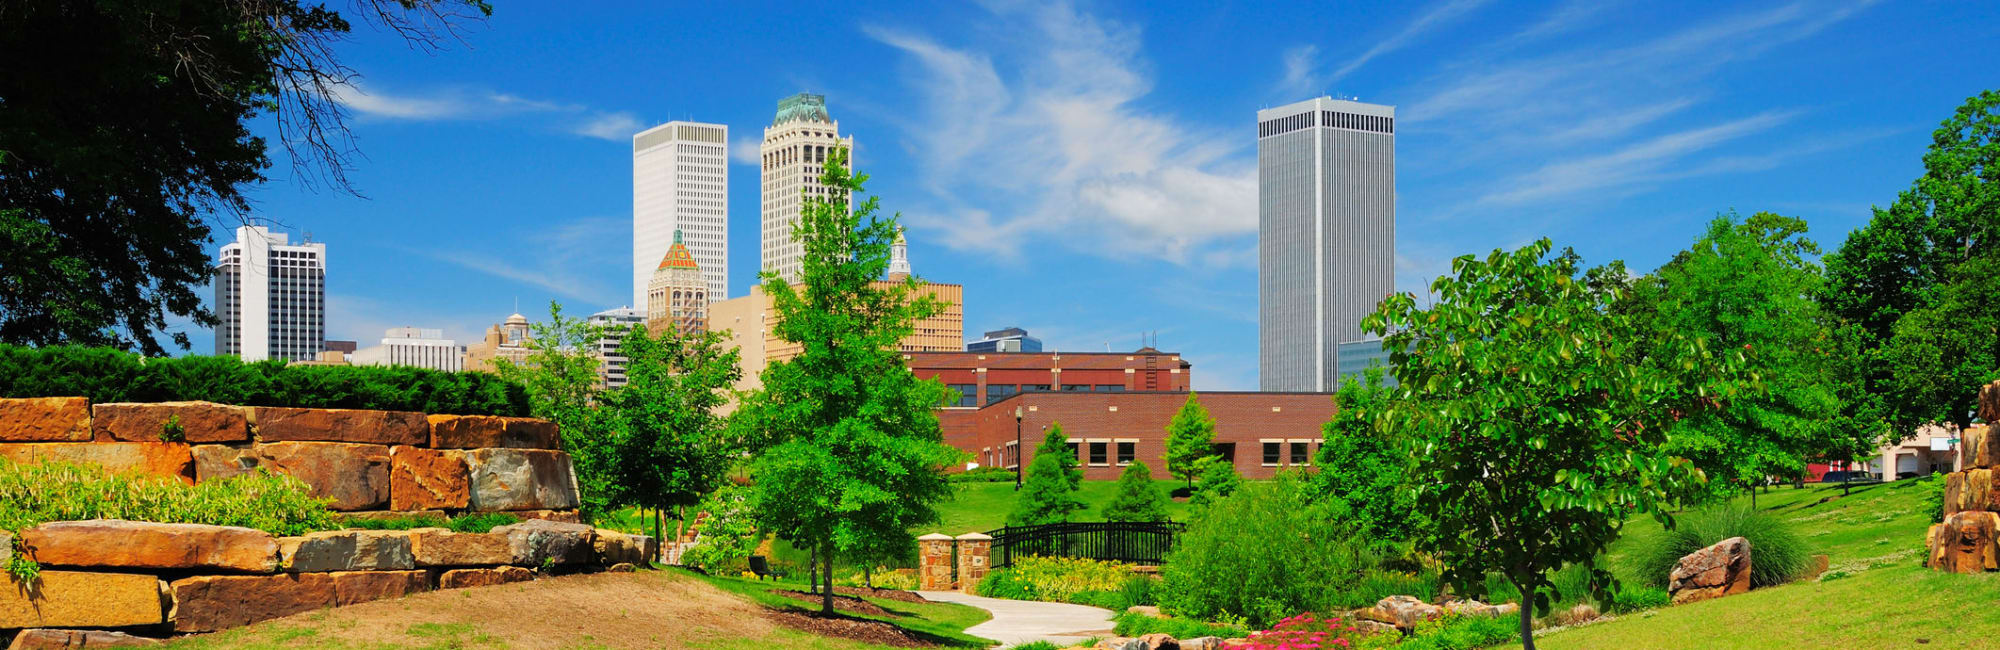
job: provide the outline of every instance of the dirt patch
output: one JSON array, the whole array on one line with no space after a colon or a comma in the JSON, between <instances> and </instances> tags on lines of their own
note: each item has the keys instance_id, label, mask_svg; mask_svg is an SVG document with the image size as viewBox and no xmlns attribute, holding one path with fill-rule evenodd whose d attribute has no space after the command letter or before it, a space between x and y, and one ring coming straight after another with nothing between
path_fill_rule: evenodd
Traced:
<instances>
[{"instance_id":1,"label":"dirt patch","mask_svg":"<svg viewBox=\"0 0 2000 650\"><path fill-rule=\"evenodd\" d=\"M884 599L918 604L930 602L913 592L901 590L881 588L871 589L860 587L835 587L835 593L855 596Z\"/></svg>"},{"instance_id":2,"label":"dirt patch","mask_svg":"<svg viewBox=\"0 0 2000 650\"><path fill-rule=\"evenodd\" d=\"M836 595L832 600L836 609L874 616L893 616L890 612L873 603L854 597ZM805 592L789 590L777 590L772 592L810 605L816 609L822 602L822 595Z\"/></svg>"},{"instance_id":3,"label":"dirt patch","mask_svg":"<svg viewBox=\"0 0 2000 650\"><path fill-rule=\"evenodd\" d=\"M814 614L792 611L767 610L766 616L780 625L819 636L842 638L895 647L939 647L934 643L916 636L904 629L885 622L836 616L824 617Z\"/></svg>"}]
</instances>

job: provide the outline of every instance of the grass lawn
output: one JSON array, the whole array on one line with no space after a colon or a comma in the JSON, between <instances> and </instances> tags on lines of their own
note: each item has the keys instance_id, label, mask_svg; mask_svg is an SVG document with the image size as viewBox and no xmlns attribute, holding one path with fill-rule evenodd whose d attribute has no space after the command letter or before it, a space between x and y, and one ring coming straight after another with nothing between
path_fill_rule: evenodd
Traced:
<instances>
[{"instance_id":1,"label":"grass lawn","mask_svg":"<svg viewBox=\"0 0 2000 650\"><path fill-rule=\"evenodd\" d=\"M1757 507L1787 519L1815 553L1829 554L1831 568L1825 577L1694 604L1664 608L1547 634L1536 641L1539 648L1634 648L1895 647L2000 647L2000 575L1963 576L1937 573L1921 567L1928 520L1924 512L1926 486L1914 480L1856 487L1844 498L1839 487L1781 488L1758 496ZM1632 580L1630 556L1662 531L1650 518L1631 522L1624 537L1608 549L1612 566L1622 580Z\"/></svg>"},{"instance_id":2,"label":"grass lawn","mask_svg":"<svg viewBox=\"0 0 2000 650\"><path fill-rule=\"evenodd\" d=\"M985 648L993 644L992 640L967 635L962 632L967 628L989 620L992 616L986 610L950 603L915 603L863 596L864 601L875 604L888 612L887 616L843 610L836 601L836 611L855 617L885 621L932 638L936 642L950 646ZM672 569L666 569L707 583L722 591L740 596L767 607L805 611L818 611L818 601L807 603L774 592L783 591L808 591L808 585L803 582L768 580L761 581L730 577L713 577Z\"/></svg>"},{"instance_id":3,"label":"grass lawn","mask_svg":"<svg viewBox=\"0 0 2000 650\"><path fill-rule=\"evenodd\" d=\"M984 532L1002 527L1017 495L1012 481L1001 483L955 483L955 498L937 505L942 520L936 525L924 527L918 533L940 532L954 536L970 532ZM1116 481L1083 481L1079 496L1089 507L1074 517L1073 521L1103 521L1102 510L1115 494ZM1170 501L1167 508L1170 517L1177 521L1186 521L1190 507L1185 501ZM1177 480L1155 480L1163 492L1184 486L1185 482Z\"/></svg>"}]
</instances>

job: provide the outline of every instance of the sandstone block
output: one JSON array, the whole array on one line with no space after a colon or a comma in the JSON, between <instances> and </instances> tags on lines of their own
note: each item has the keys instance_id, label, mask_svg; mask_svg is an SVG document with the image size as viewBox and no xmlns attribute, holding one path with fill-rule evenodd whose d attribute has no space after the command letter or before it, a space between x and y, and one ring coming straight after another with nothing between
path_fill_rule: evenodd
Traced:
<instances>
[{"instance_id":1,"label":"sandstone block","mask_svg":"<svg viewBox=\"0 0 2000 650\"><path fill-rule=\"evenodd\" d=\"M348 409L330 409L255 407L252 414L257 439L265 442L290 441L340 442L385 445L423 445L429 441L429 426L423 413Z\"/></svg>"},{"instance_id":2,"label":"sandstone block","mask_svg":"<svg viewBox=\"0 0 2000 650\"><path fill-rule=\"evenodd\" d=\"M470 508L479 511L502 511L547 509L564 510L577 508L578 503L577 490L570 457L561 451L518 449L478 449L467 452L471 479Z\"/></svg>"},{"instance_id":3,"label":"sandstone block","mask_svg":"<svg viewBox=\"0 0 2000 650\"><path fill-rule=\"evenodd\" d=\"M441 528L423 528L409 531L412 551L417 566L434 567L496 565L512 563L514 557L511 545L506 535L493 533L457 533Z\"/></svg>"},{"instance_id":4,"label":"sandstone block","mask_svg":"<svg viewBox=\"0 0 2000 650\"><path fill-rule=\"evenodd\" d=\"M1944 514L1949 515L1957 512L1973 510L2000 511L2000 494L1993 491L1992 478L1994 470L1988 469L1970 469L1947 474L1944 501Z\"/></svg>"},{"instance_id":5,"label":"sandstone block","mask_svg":"<svg viewBox=\"0 0 2000 650\"><path fill-rule=\"evenodd\" d=\"M1995 381L1980 388L1977 401L1977 415L1986 422L1993 422L2000 421L2000 381Z\"/></svg>"},{"instance_id":6,"label":"sandstone block","mask_svg":"<svg viewBox=\"0 0 2000 650\"><path fill-rule=\"evenodd\" d=\"M521 567L508 566L495 568L458 569L445 571L440 575L438 588L446 589L487 586L533 580L535 576L534 572Z\"/></svg>"},{"instance_id":7,"label":"sandstone block","mask_svg":"<svg viewBox=\"0 0 2000 650\"><path fill-rule=\"evenodd\" d=\"M1144 644L1145 650L1181 650L1178 642L1173 636L1163 633L1153 633L1140 636L1137 640Z\"/></svg>"},{"instance_id":8,"label":"sandstone block","mask_svg":"<svg viewBox=\"0 0 2000 650\"><path fill-rule=\"evenodd\" d=\"M1993 425L1977 424L1966 427L1960 434L1959 455L1962 469L1994 468L2000 465L2000 436L1993 436ZM1986 394L1983 388L1982 397Z\"/></svg>"},{"instance_id":9,"label":"sandstone block","mask_svg":"<svg viewBox=\"0 0 2000 650\"><path fill-rule=\"evenodd\" d=\"M103 520L47 522L23 532L23 546L32 558L40 564L59 566L136 568L143 569L205 569L259 573L274 572L278 562L278 543L272 536L262 531L241 527Z\"/></svg>"},{"instance_id":10,"label":"sandstone block","mask_svg":"<svg viewBox=\"0 0 2000 650\"><path fill-rule=\"evenodd\" d=\"M524 520L539 519L567 523L581 523L580 513L575 509L565 510L544 510L527 510L509 511L509 513Z\"/></svg>"},{"instance_id":11,"label":"sandstone block","mask_svg":"<svg viewBox=\"0 0 2000 650\"><path fill-rule=\"evenodd\" d=\"M286 571L303 573L308 572L377 570L407 570L415 568L409 533L401 531L344 530L316 532L298 537L286 537L278 540L282 568Z\"/></svg>"},{"instance_id":12,"label":"sandstone block","mask_svg":"<svg viewBox=\"0 0 2000 650\"><path fill-rule=\"evenodd\" d=\"M92 425L97 439L137 442L169 442L214 443L247 441L249 436L246 408L207 402L168 402L164 403L115 403L97 404L92 407ZM170 423L179 427L178 433L168 432Z\"/></svg>"},{"instance_id":13,"label":"sandstone block","mask_svg":"<svg viewBox=\"0 0 2000 650\"><path fill-rule=\"evenodd\" d=\"M420 517L437 519L441 521L449 518L449 514L445 510L435 509L424 509L420 510L384 510L343 512L338 515L338 519L343 521L364 520L380 520L414 518Z\"/></svg>"},{"instance_id":14,"label":"sandstone block","mask_svg":"<svg viewBox=\"0 0 2000 650\"><path fill-rule=\"evenodd\" d=\"M164 584L153 575L43 570L36 584L25 589L20 583L10 583L0 589L0 628L61 627L114 627L154 625L164 622L168 603Z\"/></svg>"},{"instance_id":15,"label":"sandstone block","mask_svg":"<svg viewBox=\"0 0 2000 650\"><path fill-rule=\"evenodd\" d=\"M2000 514L1981 511L1963 511L1946 516L1943 523L1932 527L1929 537L1929 556L1927 565L1936 570L1961 573L1976 573L2000 569L2000 557L1996 557L1995 531L2000 531Z\"/></svg>"},{"instance_id":16,"label":"sandstone block","mask_svg":"<svg viewBox=\"0 0 2000 650\"><path fill-rule=\"evenodd\" d=\"M647 555L647 549L651 547L652 537L642 535L632 535L606 529L596 529L594 545L598 564L611 565L622 563L644 564L649 562L651 556Z\"/></svg>"},{"instance_id":17,"label":"sandstone block","mask_svg":"<svg viewBox=\"0 0 2000 650\"><path fill-rule=\"evenodd\" d=\"M45 397L41 398L0 398L0 442L77 442L89 440L91 435L90 403L87 397Z\"/></svg>"},{"instance_id":18,"label":"sandstone block","mask_svg":"<svg viewBox=\"0 0 2000 650\"><path fill-rule=\"evenodd\" d=\"M121 632L106 630L29 629L21 631L9 646L7 650L68 650L82 648L120 648L156 646L162 644L161 640L131 635Z\"/></svg>"},{"instance_id":19,"label":"sandstone block","mask_svg":"<svg viewBox=\"0 0 2000 650\"><path fill-rule=\"evenodd\" d=\"M132 473L176 478L185 482L192 482L194 476L192 459L189 446L183 443L145 442L63 442L59 443L0 443L0 459L25 464L35 464L52 461L101 466L114 473Z\"/></svg>"},{"instance_id":20,"label":"sandstone block","mask_svg":"<svg viewBox=\"0 0 2000 650\"><path fill-rule=\"evenodd\" d=\"M469 500L470 476L463 451L430 449L411 446L396 446L391 449L390 478L390 507L394 510L411 510L431 508L445 508L460 509L467 507Z\"/></svg>"},{"instance_id":21,"label":"sandstone block","mask_svg":"<svg viewBox=\"0 0 2000 650\"><path fill-rule=\"evenodd\" d=\"M332 606L335 601L334 580L326 573L291 573L262 576L197 576L174 581L171 586L174 598L173 623L176 632L209 632Z\"/></svg>"},{"instance_id":22,"label":"sandstone block","mask_svg":"<svg viewBox=\"0 0 2000 650\"><path fill-rule=\"evenodd\" d=\"M1674 604L1700 601L1749 591L1751 587L1752 561L1752 550L1747 538L1732 537L1683 557L1670 573L1668 589Z\"/></svg>"},{"instance_id":23,"label":"sandstone block","mask_svg":"<svg viewBox=\"0 0 2000 650\"><path fill-rule=\"evenodd\" d=\"M521 523L495 527L491 533L506 536L512 556L510 563L525 566L542 566L546 564L587 564L595 559L595 529L588 525L563 523L544 520L530 520Z\"/></svg>"},{"instance_id":24,"label":"sandstone block","mask_svg":"<svg viewBox=\"0 0 2000 650\"><path fill-rule=\"evenodd\" d=\"M335 596L335 605L342 606L383 599L394 598L430 590L429 572L422 570L405 571L366 571L336 572L329 574L333 581Z\"/></svg>"},{"instance_id":25,"label":"sandstone block","mask_svg":"<svg viewBox=\"0 0 2000 650\"><path fill-rule=\"evenodd\" d=\"M552 423L541 419L474 415L429 415L430 434L430 446L439 449L520 448L539 449L556 449L560 447L557 427Z\"/></svg>"},{"instance_id":26,"label":"sandstone block","mask_svg":"<svg viewBox=\"0 0 2000 650\"><path fill-rule=\"evenodd\" d=\"M1412 596L1396 595L1380 599L1373 609L1381 614L1380 618L1387 618L1382 621L1406 630L1414 629L1418 623L1433 620L1442 615L1443 610L1437 606L1426 603Z\"/></svg>"},{"instance_id":27,"label":"sandstone block","mask_svg":"<svg viewBox=\"0 0 2000 650\"><path fill-rule=\"evenodd\" d=\"M252 473L261 468L292 476L306 483L315 497L332 499L331 508L337 510L372 510L388 505L391 488L389 477L390 456L388 447L380 445L322 442L281 442L236 447L217 445L200 445L195 447L196 475L203 481Z\"/></svg>"}]
</instances>

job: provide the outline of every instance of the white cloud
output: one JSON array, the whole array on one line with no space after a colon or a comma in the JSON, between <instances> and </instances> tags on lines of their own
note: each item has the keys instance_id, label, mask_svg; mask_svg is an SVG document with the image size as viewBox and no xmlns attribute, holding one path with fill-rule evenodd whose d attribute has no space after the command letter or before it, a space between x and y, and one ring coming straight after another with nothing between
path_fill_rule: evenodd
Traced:
<instances>
[{"instance_id":1,"label":"white cloud","mask_svg":"<svg viewBox=\"0 0 2000 650\"><path fill-rule=\"evenodd\" d=\"M581 135L612 141L630 141L633 135L643 130L643 124L635 115L625 112L598 113L575 128L574 132Z\"/></svg>"},{"instance_id":2,"label":"white cloud","mask_svg":"<svg viewBox=\"0 0 2000 650\"><path fill-rule=\"evenodd\" d=\"M1309 44L1290 48L1285 52L1282 62L1285 72L1277 87L1277 94L1284 99L1296 99L1301 97L1318 95L1320 82L1315 70L1319 53L1317 46Z\"/></svg>"},{"instance_id":3,"label":"white cloud","mask_svg":"<svg viewBox=\"0 0 2000 650\"><path fill-rule=\"evenodd\" d=\"M1490 0L1450 0L1432 8L1418 17L1395 34L1373 46L1331 73L1329 79L1335 81L1340 80L1379 56L1405 47L1430 30L1447 23L1486 4Z\"/></svg>"},{"instance_id":4,"label":"white cloud","mask_svg":"<svg viewBox=\"0 0 2000 650\"><path fill-rule=\"evenodd\" d=\"M629 235L630 217L592 217L560 223L521 237L495 250L460 249L439 251L425 250L421 253L471 270L545 289L556 295L582 301L592 307L591 311L604 307L623 305L627 299L623 281L610 286L600 279L605 277L624 278L622 274L608 269L623 269L630 260L626 257L604 255L603 242L624 241Z\"/></svg>"},{"instance_id":5,"label":"white cloud","mask_svg":"<svg viewBox=\"0 0 2000 650\"><path fill-rule=\"evenodd\" d=\"M1795 116L1797 112L1767 112L1759 115L1718 125L1666 134L1609 153L1553 163L1504 183L1506 189L1488 194L1479 200L1484 203L1519 204L1596 189L1625 186L1659 180L1658 175L1665 165L1730 140L1766 130L1782 124Z\"/></svg>"},{"instance_id":6,"label":"white cloud","mask_svg":"<svg viewBox=\"0 0 2000 650\"><path fill-rule=\"evenodd\" d=\"M758 138L751 136L739 136L730 143L730 157L734 163L753 166L761 166L761 142Z\"/></svg>"},{"instance_id":7,"label":"white cloud","mask_svg":"<svg viewBox=\"0 0 2000 650\"><path fill-rule=\"evenodd\" d=\"M457 88L438 89L420 94L394 94L356 84L335 87L334 101L367 119L420 121L485 120L538 115L546 119L567 121L560 129L573 134L612 141L627 141L644 126L642 121L631 112L594 110L584 105L523 98L512 94Z\"/></svg>"},{"instance_id":8,"label":"white cloud","mask_svg":"<svg viewBox=\"0 0 2000 650\"><path fill-rule=\"evenodd\" d=\"M359 84L348 84L334 87L334 100L349 109L367 116L409 120L426 120L457 119L465 116L469 110L468 106L452 98L440 97L405 97L364 90Z\"/></svg>"},{"instance_id":9,"label":"white cloud","mask_svg":"<svg viewBox=\"0 0 2000 650\"><path fill-rule=\"evenodd\" d=\"M901 135L919 160L919 183L930 192L932 203L906 211L912 227L951 233L940 241L957 248L1011 257L1031 244L1057 243L1087 252L1119 257L1155 257L1184 263L1220 241L1256 233L1255 169L1240 131L1191 123L1138 106L1153 88L1145 61L1139 60L1139 30L1057 5L1041 7L1008 7L995 9L1012 40L987 49L951 45L925 35L876 26L864 27L865 34L905 54L912 72L909 82L921 96L921 114L903 126Z\"/></svg>"}]
</instances>

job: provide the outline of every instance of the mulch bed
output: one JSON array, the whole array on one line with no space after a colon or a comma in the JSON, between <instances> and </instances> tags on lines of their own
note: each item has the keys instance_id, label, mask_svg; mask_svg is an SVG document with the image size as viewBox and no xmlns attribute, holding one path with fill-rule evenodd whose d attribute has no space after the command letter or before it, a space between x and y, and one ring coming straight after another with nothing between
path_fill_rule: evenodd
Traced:
<instances>
[{"instance_id":1,"label":"mulch bed","mask_svg":"<svg viewBox=\"0 0 2000 650\"><path fill-rule=\"evenodd\" d=\"M939 647L936 643L923 639L900 627L885 622L851 618L840 616L826 617L802 612L766 609L766 616L778 624L819 636L844 638L887 646L916 648ZM803 592L777 592L799 594Z\"/></svg>"},{"instance_id":2,"label":"mulch bed","mask_svg":"<svg viewBox=\"0 0 2000 650\"><path fill-rule=\"evenodd\" d=\"M835 593L913 603L923 603L930 602L915 593L910 591L881 588L870 589L862 587L835 587Z\"/></svg>"},{"instance_id":3,"label":"mulch bed","mask_svg":"<svg viewBox=\"0 0 2000 650\"><path fill-rule=\"evenodd\" d=\"M836 595L833 599L834 605L837 609L875 616L895 616L892 613L873 603L854 597ZM805 592L789 590L776 590L771 592L818 607L822 600L822 595Z\"/></svg>"}]
</instances>

